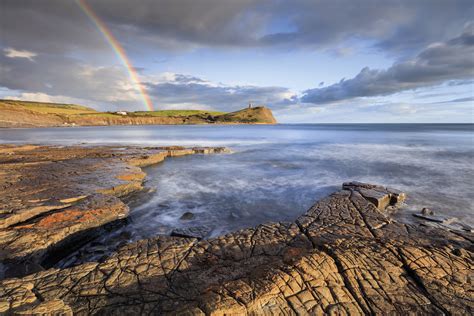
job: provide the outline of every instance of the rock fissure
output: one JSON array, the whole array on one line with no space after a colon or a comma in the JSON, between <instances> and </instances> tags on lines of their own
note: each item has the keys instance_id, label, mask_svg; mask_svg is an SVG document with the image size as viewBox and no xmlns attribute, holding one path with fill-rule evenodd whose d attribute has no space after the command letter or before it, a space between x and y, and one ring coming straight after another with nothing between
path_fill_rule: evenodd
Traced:
<instances>
[{"instance_id":1,"label":"rock fissure","mask_svg":"<svg viewBox=\"0 0 474 316\"><path fill-rule=\"evenodd\" d=\"M451 315L451 313L443 307L440 303L435 300L433 296L429 293L420 277L417 275L416 271L410 268L405 258L400 249L396 249L398 250L398 257L402 263L402 267L406 273L413 281L416 286L420 291L437 309L441 311L446 315Z\"/></svg>"},{"instance_id":2,"label":"rock fissure","mask_svg":"<svg viewBox=\"0 0 474 316\"><path fill-rule=\"evenodd\" d=\"M377 239L376 235L373 230L371 226L368 222L364 214L359 209L355 202L353 200L353 196L355 191L351 189L351 191L350 189L351 194L349 197L349 199L353 207L357 212L360 217L363 221L365 225L365 226L370 233L373 238L376 239Z\"/></svg>"},{"instance_id":3,"label":"rock fissure","mask_svg":"<svg viewBox=\"0 0 474 316\"><path fill-rule=\"evenodd\" d=\"M344 267L341 262L337 256L332 250L325 246L319 246L319 250L323 252L331 258L334 262L337 268L338 273L343 280L345 288L349 291L351 295L353 300L358 306L365 314L375 315L375 313L367 301L367 298L357 295L357 292L346 275L344 271L345 271ZM358 300L359 296L362 299L362 303Z\"/></svg>"}]
</instances>

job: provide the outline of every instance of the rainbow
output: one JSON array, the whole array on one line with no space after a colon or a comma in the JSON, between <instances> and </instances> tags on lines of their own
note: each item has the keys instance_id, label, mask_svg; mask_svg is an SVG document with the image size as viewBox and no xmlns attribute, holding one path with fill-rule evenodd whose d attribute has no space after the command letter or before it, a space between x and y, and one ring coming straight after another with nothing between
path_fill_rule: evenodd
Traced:
<instances>
[{"instance_id":1,"label":"rainbow","mask_svg":"<svg viewBox=\"0 0 474 316\"><path fill-rule=\"evenodd\" d=\"M154 109L153 104L150 98L145 89L139 80L137 72L126 55L125 51L121 45L104 23L100 19L86 2L85 0L75 0L79 6L83 11L93 22L99 30L103 35L127 70L130 78L135 85L138 89L143 100L144 104L149 111L153 111Z\"/></svg>"}]
</instances>

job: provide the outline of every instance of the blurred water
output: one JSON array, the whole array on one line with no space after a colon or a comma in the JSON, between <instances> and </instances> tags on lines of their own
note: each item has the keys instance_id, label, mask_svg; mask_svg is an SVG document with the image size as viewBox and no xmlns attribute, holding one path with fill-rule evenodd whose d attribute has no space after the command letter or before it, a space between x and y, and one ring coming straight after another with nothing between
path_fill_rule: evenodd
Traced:
<instances>
[{"instance_id":1,"label":"blurred water","mask_svg":"<svg viewBox=\"0 0 474 316\"><path fill-rule=\"evenodd\" d=\"M408 193L407 205L394 216L404 221L412 221L412 212L428 207L441 214L457 217L474 226L473 205L474 173L473 163L474 151L473 124L395 124L385 125L355 124L307 125L246 126L133 126L32 129L0 129L0 142L5 143L155 145L212 146L229 146L235 153L220 155L200 155L168 159L164 163L147 168L147 186L157 191L133 203L129 224L112 235L120 234L131 240L169 233L173 228L206 225L212 229L212 236L270 221L289 221L306 211L316 200L338 189L344 181L354 180L380 184L400 189ZM195 213L194 219L187 221L178 219L186 212Z\"/></svg>"}]
</instances>

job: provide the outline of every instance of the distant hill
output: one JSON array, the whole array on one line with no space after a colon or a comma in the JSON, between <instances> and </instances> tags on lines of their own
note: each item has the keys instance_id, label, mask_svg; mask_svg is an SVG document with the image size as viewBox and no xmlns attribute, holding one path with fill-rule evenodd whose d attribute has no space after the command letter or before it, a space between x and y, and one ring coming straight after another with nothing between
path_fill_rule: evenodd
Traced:
<instances>
[{"instance_id":1,"label":"distant hill","mask_svg":"<svg viewBox=\"0 0 474 316\"><path fill-rule=\"evenodd\" d=\"M216 117L216 122L221 123L231 123L236 122L252 124L276 124L277 122L272 113L270 109L262 106L258 107L247 108L234 112L223 114Z\"/></svg>"},{"instance_id":2,"label":"distant hill","mask_svg":"<svg viewBox=\"0 0 474 316\"><path fill-rule=\"evenodd\" d=\"M100 112L88 107L78 105L10 100L0 100L0 127L43 127L66 126L95 126L118 125L161 125L170 124L174 125L185 124L275 124L276 122L270 109L262 106L244 109L234 112L227 113L223 112L192 110L175 110L124 112Z\"/></svg>"}]
</instances>

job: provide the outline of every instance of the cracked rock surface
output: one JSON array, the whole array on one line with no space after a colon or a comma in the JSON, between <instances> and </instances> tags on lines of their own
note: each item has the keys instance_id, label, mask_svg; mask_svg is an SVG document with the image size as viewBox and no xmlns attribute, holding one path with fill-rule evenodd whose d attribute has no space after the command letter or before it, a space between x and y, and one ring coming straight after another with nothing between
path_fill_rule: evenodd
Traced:
<instances>
[{"instance_id":1,"label":"cracked rock surface","mask_svg":"<svg viewBox=\"0 0 474 316\"><path fill-rule=\"evenodd\" d=\"M269 223L206 240L191 238L161 236L132 243L124 246L103 262L92 262L65 269L51 269L16 278L4 279L0 284L0 312L16 314L54 314L101 315L105 314L130 315L151 314L214 315L379 314L459 314L472 315L474 311L474 294L473 273L474 261L472 240L461 234L441 228L406 225L392 220L388 215L389 211L405 199L404 193L393 189L362 183L344 183L343 189L319 201L292 223Z\"/></svg>"}]
</instances>

